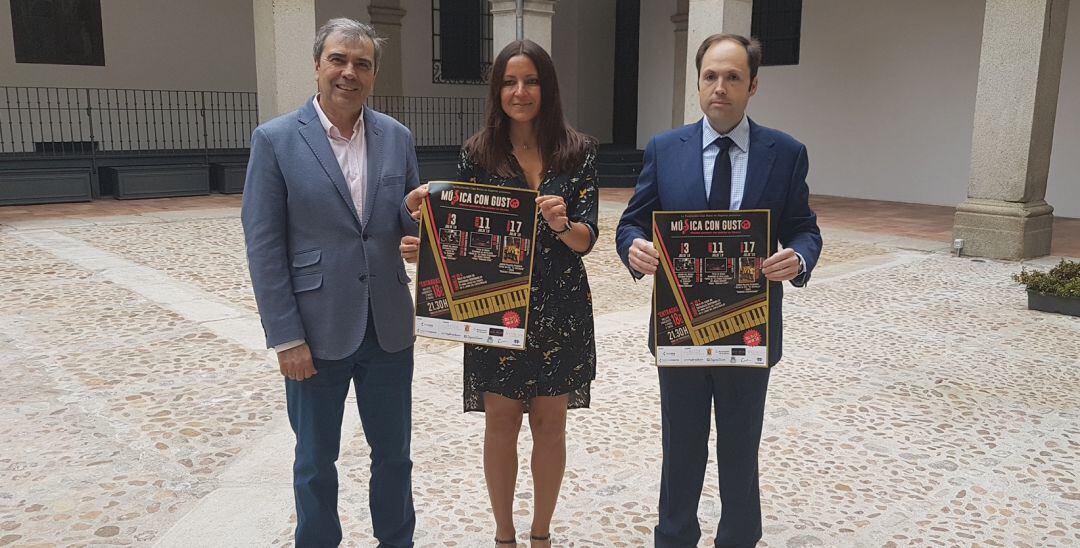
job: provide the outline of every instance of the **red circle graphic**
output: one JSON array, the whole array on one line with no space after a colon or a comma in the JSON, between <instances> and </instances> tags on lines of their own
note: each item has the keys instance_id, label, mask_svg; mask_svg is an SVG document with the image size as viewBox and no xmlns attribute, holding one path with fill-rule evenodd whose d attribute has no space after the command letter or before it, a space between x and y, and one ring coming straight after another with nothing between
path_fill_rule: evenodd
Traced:
<instances>
[{"instance_id":1,"label":"red circle graphic","mask_svg":"<svg viewBox=\"0 0 1080 548\"><path fill-rule=\"evenodd\" d=\"M743 334L743 340L745 345L753 347L760 346L762 342L762 337L760 332L756 330L752 329L747 331Z\"/></svg>"},{"instance_id":2,"label":"red circle graphic","mask_svg":"<svg viewBox=\"0 0 1080 548\"><path fill-rule=\"evenodd\" d=\"M505 327L510 328L516 328L520 326L521 322L520 315L516 312L511 310L504 313L502 317L502 323Z\"/></svg>"}]
</instances>

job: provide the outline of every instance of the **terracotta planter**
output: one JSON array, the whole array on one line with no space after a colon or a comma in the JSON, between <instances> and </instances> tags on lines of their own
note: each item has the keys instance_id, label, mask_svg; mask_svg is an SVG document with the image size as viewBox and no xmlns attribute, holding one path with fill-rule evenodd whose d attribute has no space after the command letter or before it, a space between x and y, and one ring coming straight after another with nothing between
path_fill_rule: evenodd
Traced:
<instances>
[{"instance_id":1,"label":"terracotta planter","mask_svg":"<svg viewBox=\"0 0 1080 548\"><path fill-rule=\"evenodd\" d=\"M1080 317L1080 298L1069 297L1045 294L1028 290L1028 308L1032 310L1036 310L1063 314Z\"/></svg>"}]
</instances>

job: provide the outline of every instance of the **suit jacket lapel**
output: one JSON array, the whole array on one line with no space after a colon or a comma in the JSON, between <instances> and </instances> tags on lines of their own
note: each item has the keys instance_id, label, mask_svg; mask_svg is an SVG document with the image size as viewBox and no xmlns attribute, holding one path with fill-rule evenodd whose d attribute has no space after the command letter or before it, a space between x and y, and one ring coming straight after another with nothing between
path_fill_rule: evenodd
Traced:
<instances>
[{"instance_id":1,"label":"suit jacket lapel","mask_svg":"<svg viewBox=\"0 0 1080 548\"><path fill-rule=\"evenodd\" d=\"M767 185L775 157L774 142L772 138L767 136L756 123L750 120L750 139L748 164L741 209L754 209L758 206L762 193Z\"/></svg>"},{"instance_id":2,"label":"suit jacket lapel","mask_svg":"<svg viewBox=\"0 0 1080 548\"><path fill-rule=\"evenodd\" d=\"M377 121L370 108L365 107L363 112L364 118L366 157L367 170L366 177L366 187L364 208L365 216L363 226L366 227L367 222L371 219L376 195L379 190L381 179L384 142L382 134L382 129L378 126Z\"/></svg>"},{"instance_id":3,"label":"suit jacket lapel","mask_svg":"<svg viewBox=\"0 0 1080 548\"><path fill-rule=\"evenodd\" d=\"M300 133L319 163L334 185L341 197L346 203L354 219L360 223L349 189L337 160L330 146L326 131L320 122L317 114L312 103L308 101L300 111Z\"/></svg>"},{"instance_id":4,"label":"suit jacket lapel","mask_svg":"<svg viewBox=\"0 0 1080 548\"><path fill-rule=\"evenodd\" d=\"M702 150L702 132L701 119L693 125L691 130L680 138L683 142L677 158L678 164L682 166L684 175L681 182L682 190L681 194L684 205L681 209L694 210L703 210L708 208L708 200L705 192Z\"/></svg>"}]
</instances>

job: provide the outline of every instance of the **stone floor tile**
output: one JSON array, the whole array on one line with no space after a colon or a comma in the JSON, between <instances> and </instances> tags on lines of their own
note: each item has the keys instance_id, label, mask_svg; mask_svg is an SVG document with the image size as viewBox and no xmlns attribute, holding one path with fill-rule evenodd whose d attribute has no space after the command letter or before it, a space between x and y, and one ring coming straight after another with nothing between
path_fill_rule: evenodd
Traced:
<instances>
[{"instance_id":1,"label":"stone floor tile","mask_svg":"<svg viewBox=\"0 0 1080 548\"><path fill-rule=\"evenodd\" d=\"M233 545L290 545L295 519L288 491L292 443L277 366L263 347L247 269L236 196L157 200L0 210L0 355L4 355L6 396L0 404L0 545L200 545L214 539ZM760 455L765 539L758 546L1067 546L1080 544L1080 403L1080 319L1026 310L1025 294L1011 279L1020 263L953 257L946 251L952 208L927 210L925 219L906 219L921 209L815 196L826 240L823 255L807 288L785 288L785 360L773 371ZM604 191L597 246L586 258L596 320L598 364L591 409L569 412L567 472L552 534L560 546L646 546L656 519L661 452L657 374L644 344L652 281L633 282L615 252L614 229L629 193ZM413 460L419 546L486 546L493 534L482 470L483 415L461 413L460 344L423 338L415 344ZM350 399L339 465L344 546L371 546L367 490L369 451ZM531 441L527 421L521 432L516 522L524 543L530 516L532 490L528 462ZM710 542L720 511L715 459L711 456L700 506L704 546ZM843 208L873 208L879 227Z\"/></svg>"}]
</instances>

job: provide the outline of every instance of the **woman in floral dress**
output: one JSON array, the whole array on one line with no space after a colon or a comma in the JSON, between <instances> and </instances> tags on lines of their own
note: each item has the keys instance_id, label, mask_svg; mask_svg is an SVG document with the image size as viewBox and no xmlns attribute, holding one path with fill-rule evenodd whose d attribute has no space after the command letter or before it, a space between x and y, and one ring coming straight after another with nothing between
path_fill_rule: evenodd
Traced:
<instances>
[{"instance_id":1,"label":"woman in floral dress","mask_svg":"<svg viewBox=\"0 0 1080 548\"><path fill-rule=\"evenodd\" d=\"M565 469L565 429L567 409L589 407L591 382L595 377L595 350L591 295L581 257L590 251L597 238L598 197L595 166L596 146L591 139L570 127L564 120L554 67L547 51L527 39L510 43L497 57L492 68L485 127L465 143L458 168L461 181L538 190L539 221L537 233L525 350L466 345L464 353L464 410L485 412L484 471L496 525L495 544L516 544L513 507L518 466L517 441L524 413L528 413L533 440L531 464L534 486L534 510L530 533L532 546L550 546L550 525ZM401 245L403 258L415 262L419 239L406 236Z\"/></svg>"}]
</instances>

